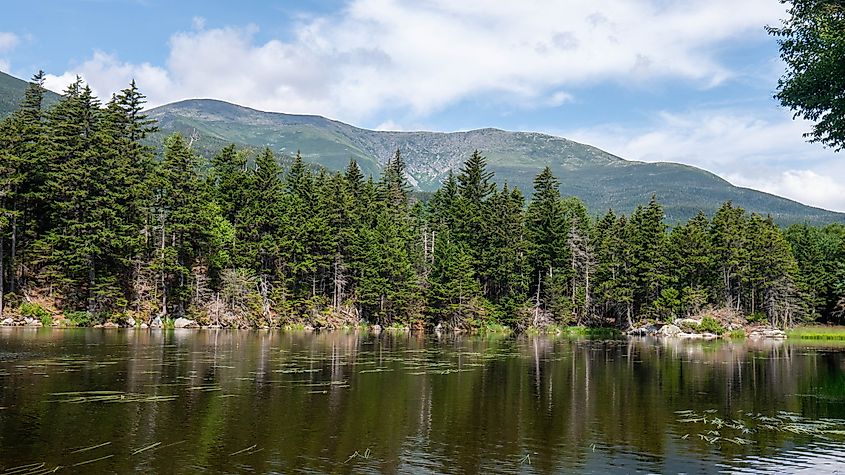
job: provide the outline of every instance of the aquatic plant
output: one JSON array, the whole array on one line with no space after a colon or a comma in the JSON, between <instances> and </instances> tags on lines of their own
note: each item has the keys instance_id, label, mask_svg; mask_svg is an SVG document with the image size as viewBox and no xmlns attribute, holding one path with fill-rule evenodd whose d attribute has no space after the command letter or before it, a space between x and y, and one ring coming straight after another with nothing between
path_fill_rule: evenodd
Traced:
<instances>
[{"instance_id":1,"label":"aquatic plant","mask_svg":"<svg viewBox=\"0 0 845 475\"><path fill-rule=\"evenodd\" d=\"M845 327L839 326L804 326L800 327L797 327L791 330L787 331L788 338L793 339L827 340L845 340Z\"/></svg>"}]
</instances>

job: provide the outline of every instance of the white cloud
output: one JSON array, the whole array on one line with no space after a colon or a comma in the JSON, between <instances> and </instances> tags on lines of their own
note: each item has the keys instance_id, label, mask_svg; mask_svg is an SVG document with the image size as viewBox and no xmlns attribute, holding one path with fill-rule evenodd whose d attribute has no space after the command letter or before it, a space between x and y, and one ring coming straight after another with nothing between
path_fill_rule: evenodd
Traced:
<instances>
[{"instance_id":1,"label":"white cloud","mask_svg":"<svg viewBox=\"0 0 845 475\"><path fill-rule=\"evenodd\" d=\"M480 0L353 0L336 16L299 19L292 40L257 42L255 26L206 29L203 21L195 18L193 30L175 34L170 41L170 55L165 65L128 64L101 52L51 81L67 80L79 72L100 94L108 94L135 76L153 105L191 97L213 97L265 110L321 114L353 122L369 121L381 114L414 120L470 97L484 96L529 107L554 107L572 99L566 89L595 81L640 81L658 78L679 78L705 88L721 82L732 75L717 59L718 45L745 35L764 35L762 25L776 22L784 7L770 0L718 0L687 2L656 0L602 0L491 2Z\"/></svg>"},{"instance_id":2,"label":"white cloud","mask_svg":"<svg viewBox=\"0 0 845 475\"><path fill-rule=\"evenodd\" d=\"M404 131L403 127L395 121L389 119L377 125L373 130L384 131Z\"/></svg>"},{"instance_id":3,"label":"white cloud","mask_svg":"<svg viewBox=\"0 0 845 475\"><path fill-rule=\"evenodd\" d=\"M678 162L693 165L716 173L734 184L772 193L814 206L845 212L845 183L834 177L845 177L845 157L819 145L806 143L801 137L810 127L810 123L792 120L788 112L780 109L753 111L729 109L705 109L682 113L663 112L657 115L652 122L640 127L609 125L560 133L574 140L595 145L624 158L633 160Z\"/></svg>"},{"instance_id":4,"label":"white cloud","mask_svg":"<svg viewBox=\"0 0 845 475\"><path fill-rule=\"evenodd\" d=\"M79 74L91 87L95 94L106 101L112 94L126 87L133 78L145 94L152 98L171 96L174 85L167 71L161 68L145 63L139 65L120 62L115 56L95 50L94 56L72 70L57 76L48 74L45 80L45 88L61 93ZM162 102L154 102L150 105L158 105Z\"/></svg>"},{"instance_id":5,"label":"white cloud","mask_svg":"<svg viewBox=\"0 0 845 475\"><path fill-rule=\"evenodd\" d=\"M824 175L812 170L787 170L770 177L757 178L738 175L728 177L732 182L740 186L766 191L778 195L788 197L800 202L827 209L839 211L845 211L845 183L826 174ZM845 175L845 169L839 171L839 176Z\"/></svg>"},{"instance_id":6,"label":"white cloud","mask_svg":"<svg viewBox=\"0 0 845 475\"><path fill-rule=\"evenodd\" d=\"M16 34L9 32L4 32L0 31L0 54L10 52L15 49L20 42L20 38ZM8 58L0 57L0 71L9 72L12 67Z\"/></svg>"},{"instance_id":7,"label":"white cloud","mask_svg":"<svg viewBox=\"0 0 845 475\"><path fill-rule=\"evenodd\" d=\"M0 53L8 52L14 49L20 42L20 38L16 34L9 32L4 32L0 31Z\"/></svg>"},{"instance_id":8,"label":"white cloud","mask_svg":"<svg viewBox=\"0 0 845 475\"><path fill-rule=\"evenodd\" d=\"M205 29L206 21L205 17L200 16L196 16L192 18L192 25L195 30L201 30Z\"/></svg>"}]
</instances>

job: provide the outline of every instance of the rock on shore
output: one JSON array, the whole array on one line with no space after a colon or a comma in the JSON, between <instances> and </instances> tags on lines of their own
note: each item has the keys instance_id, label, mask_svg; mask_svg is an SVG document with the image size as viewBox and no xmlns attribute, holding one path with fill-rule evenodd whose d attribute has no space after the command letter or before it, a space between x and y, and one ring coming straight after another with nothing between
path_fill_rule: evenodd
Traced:
<instances>
[{"instance_id":1,"label":"rock on shore","mask_svg":"<svg viewBox=\"0 0 845 475\"><path fill-rule=\"evenodd\" d=\"M180 329L183 328L199 328L199 324L195 321L182 317L178 317L174 322L174 328Z\"/></svg>"}]
</instances>

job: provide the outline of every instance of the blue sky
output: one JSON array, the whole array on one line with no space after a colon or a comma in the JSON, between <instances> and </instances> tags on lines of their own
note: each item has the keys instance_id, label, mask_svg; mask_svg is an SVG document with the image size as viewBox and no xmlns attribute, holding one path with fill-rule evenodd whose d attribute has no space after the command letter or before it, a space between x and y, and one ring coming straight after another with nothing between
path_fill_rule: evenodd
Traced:
<instances>
[{"instance_id":1,"label":"blue sky","mask_svg":"<svg viewBox=\"0 0 845 475\"><path fill-rule=\"evenodd\" d=\"M771 99L782 70L775 41L764 32L764 25L777 23L786 10L777 0L614 0L519 1L439 0L189 1L136 0L43 0L8 3L0 20L0 70L25 78L40 68L49 73L48 87L59 91L78 73L104 98L135 78L153 106L185 98L211 97L270 111L320 114L366 128L451 131L485 127L546 132L589 143L628 159L686 163L708 169L736 184L779 194L812 205L845 211L845 159L820 145L805 143L800 135L810 129Z\"/></svg>"}]
</instances>

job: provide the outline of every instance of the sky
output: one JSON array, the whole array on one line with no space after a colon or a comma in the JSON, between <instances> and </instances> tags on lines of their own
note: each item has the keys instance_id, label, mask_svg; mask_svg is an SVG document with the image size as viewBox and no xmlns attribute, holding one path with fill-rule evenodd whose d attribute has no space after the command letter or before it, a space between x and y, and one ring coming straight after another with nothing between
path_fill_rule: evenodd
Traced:
<instances>
[{"instance_id":1,"label":"sky","mask_svg":"<svg viewBox=\"0 0 845 475\"><path fill-rule=\"evenodd\" d=\"M135 79L150 107L188 98L215 98L267 111L321 115L370 129L455 131L486 127L548 133L587 143L630 160L679 162L704 168L736 184L780 195L814 206L845 212L845 154L803 141L812 124L796 119L772 98L783 70L776 41L765 32L765 25L778 25L787 8L776 0L302 0L298 1L126 0L32 0L8 2L0 19L0 70L25 79L41 68L48 73L47 88L60 92L78 74L104 99Z\"/></svg>"}]
</instances>

